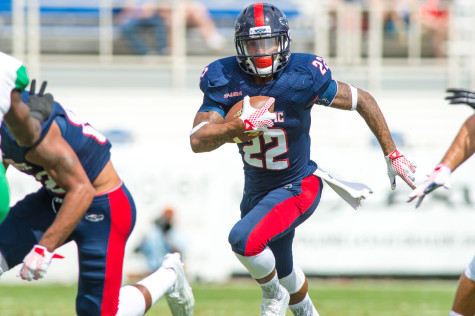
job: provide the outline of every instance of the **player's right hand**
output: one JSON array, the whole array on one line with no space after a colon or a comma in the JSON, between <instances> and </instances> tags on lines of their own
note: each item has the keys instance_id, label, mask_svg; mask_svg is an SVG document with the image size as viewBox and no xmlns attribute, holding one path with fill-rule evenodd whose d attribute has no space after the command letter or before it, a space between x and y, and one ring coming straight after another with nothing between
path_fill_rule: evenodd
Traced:
<instances>
[{"instance_id":1,"label":"player's right hand","mask_svg":"<svg viewBox=\"0 0 475 316\"><path fill-rule=\"evenodd\" d=\"M64 257L53 252L49 252L44 246L39 245L35 245L29 253L25 257L23 261L23 265L18 275L24 280L28 280L29 281L33 280L37 280L44 277L53 258L57 258L62 259Z\"/></svg>"},{"instance_id":2,"label":"player's right hand","mask_svg":"<svg viewBox=\"0 0 475 316\"><path fill-rule=\"evenodd\" d=\"M47 83L48 82L44 81L43 82L38 93L39 94L35 94L36 82L35 78L31 81L29 97L27 103L27 104L30 109L30 115L35 118L42 122L48 119L51 114L52 110L54 106L54 100L53 96L49 93L45 94L44 93Z\"/></svg>"},{"instance_id":3,"label":"player's right hand","mask_svg":"<svg viewBox=\"0 0 475 316\"><path fill-rule=\"evenodd\" d=\"M268 111L268 110L274 102L274 98L270 98L268 102L260 108L256 109L250 105L250 96L245 96L243 100L242 113L239 117L243 121L246 133L254 132L259 131L267 131L267 127L272 127L276 118L276 114Z\"/></svg>"},{"instance_id":4,"label":"player's right hand","mask_svg":"<svg viewBox=\"0 0 475 316\"><path fill-rule=\"evenodd\" d=\"M391 186L392 191L396 188L396 176L400 176L413 190L416 187L413 182L415 179L416 165L410 161L396 149L394 151L385 157L387 165L387 171Z\"/></svg>"},{"instance_id":5,"label":"player's right hand","mask_svg":"<svg viewBox=\"0 0 475 316\"><path fill-rule=\"evenodd\" d=\"M424 183L419 186L410 193L408 197L408 202L410 202L417 198L419 198L416 204L416 208L418 208L422 202L425 196L441 186L445 187L447 189L451 188L449 183L451 172L450 168L445 164L441 163L435 168L433 172Z\"/></svg>"},{"instance_id":6,"label":"player's right hand","mask_svg":"<svg viewBox=\"0 0 475 316\"><path fill-rule=\"evenodd\" d=\"M475 109L475 92L470 91L468 90L451 88L446 90L447 94L448 93L453 95L448 95L445 99L451 101L448 103L453 104L466 104L470 106L474 109Z\"/></svg>"}]
</instances>

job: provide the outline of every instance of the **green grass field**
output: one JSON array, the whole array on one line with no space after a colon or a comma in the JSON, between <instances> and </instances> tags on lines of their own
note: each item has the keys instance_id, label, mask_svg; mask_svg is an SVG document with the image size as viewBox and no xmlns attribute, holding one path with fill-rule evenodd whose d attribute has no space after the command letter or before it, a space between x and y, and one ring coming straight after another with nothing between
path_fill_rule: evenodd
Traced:
<instances>
[{"instance_id":1,"label":"green grass field","mask_svg":"<svg viewBox=\"0 0 475 316\"><path fill-rule=\"evenodd\" d=\"M315 304L321 316L442 316L448 315L457 284L457 280L445 281L418 280L412 281L390 280L331 280L311 279L310 284L310 295ZM76 290L74 286L48 285L40 285L28 284L24 286L16 286L4 285L0 286L0 316L62 316L75 315L74 303ZM192 284L196 301L194 316L239 316L260 315L260 308L261 292L257 285L251 280L238 280L223 284ZM166 301L163 297L146 315L171 316ZM288 309L287 315L293 315Z\"/></svg>"}]
</instances>

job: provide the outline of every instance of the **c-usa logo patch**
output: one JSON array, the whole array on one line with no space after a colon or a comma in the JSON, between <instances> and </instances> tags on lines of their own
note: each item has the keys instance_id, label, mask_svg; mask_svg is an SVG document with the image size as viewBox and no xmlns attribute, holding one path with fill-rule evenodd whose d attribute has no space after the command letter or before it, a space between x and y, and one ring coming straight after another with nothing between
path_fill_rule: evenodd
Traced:
<instances>
[{"instance_id":1,"label":"c-usa logo patch","mask_svg":"<svg viewBox=\"0 0 475 316\"><path fill-rule=\"evenodd\" d=\"M91 222L98 222L104 220L104 216L103 214L97 215L99 214L89 214L85 216L85 219Z\"/></svg>"}]
</instances>

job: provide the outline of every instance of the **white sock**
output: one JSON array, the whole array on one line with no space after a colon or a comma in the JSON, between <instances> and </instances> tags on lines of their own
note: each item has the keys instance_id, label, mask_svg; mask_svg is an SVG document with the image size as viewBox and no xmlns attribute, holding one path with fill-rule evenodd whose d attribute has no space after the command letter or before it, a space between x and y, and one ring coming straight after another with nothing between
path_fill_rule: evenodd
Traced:
<instances>
[{"instance_id":1,"label":"white sock","mask_svg":"<svg viewBox=\"0 0 475 316\"><path fill-rule=\"evenodd\" d=\"M152 305L156 303L168 290L172 288L175 283L177 277L176 273L173 269L160 267L158 270L153 273L137 283L137 284L142 285L146 287L150 293L152 298Z\"/></svg>"},{"instance_id":2,"label":"white sock","mask_svg":"<svg viewBox=\"0 0 475 316\"><path fill-rule=\"evenodd\" d=\"M140 316L144 315L146 306L145 298L144 297L140 290L133 286L128 285L120 288L119 300L119 304L118 311L116 316Z\"/></svg>"},{"instance_id":3,"label":"white sock","mask_svg":"<svg viewBox=\"0 0 475 316\"><path fill-rule=\"evenodd\" d=\"M295 316L319 316L319 314L313 304L308 294L309 293L307 293L305 298L300 302L296 304L292 305L289 305L289 307Z\"/></svg>"},{"instance_id":4,"label":"white sock","mask_svg":"<svg viewBox=\"0 0 475 316\"><path fill-rule=\"evenodd\" d=\"M450 311L449 316L464 316L464 315L457 313L453 311Z\"/></svg>"},{"instance_id":5,"label":"white sock","mask_svg":"<svg viewBox=\"0 0 475 316\"><path fill-rule=\"evenodd\" d=\"M286 288L290 295L298 292L302 287L305 283L306 278L302 270L299 266L294 263L293 269L291 273L287 276L283 278L279 279L279 281L284 288Z\"/></svg>"},{"instance_id":6,"label":"white sock","mask_svg":"<svg viewBox=\"0 0 475 316\"><path fill-rule=\"evenodd\" d=\"M260 285L263 292L263 298L271 299L275 299L279 300L283 298L285 293L283 292L283 288L280 284L278 279L277 274L268 282Z\"/></svg>"},{"instance_id":7,"label":"white sock","mask_svg":"<svg viewBox=\"0 0 475 316\"><path fill-rule=\"evenodd\" d=\"M9 268L7 263L1 252L0 253L0 277L4 272L8 271Z\"/></svg>"}]
</instances>

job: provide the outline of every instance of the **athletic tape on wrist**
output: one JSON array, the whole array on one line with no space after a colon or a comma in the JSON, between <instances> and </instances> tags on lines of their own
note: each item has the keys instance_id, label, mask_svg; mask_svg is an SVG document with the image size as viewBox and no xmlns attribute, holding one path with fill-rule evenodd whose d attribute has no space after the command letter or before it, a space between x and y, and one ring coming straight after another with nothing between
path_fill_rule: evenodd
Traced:
<instances>
[{"instance_id":1,"label":"athletic tape on wrist","mask_svg":"<svg viewBox=\"0 0 475 316\"><path fill-rule=\"evenodd\" d=\"M351 109L352 111L356 109L357 107L358 93L357 88L351 85L349 85L351 91L352 101L352 105Z\"/></svg>"},{"instance_id":2,"label":"athletic tape on wrist","mask_svg":"<svg viewBox=\"0 0 475 316\"><path fill-rule=\"evenodd\" d=\"M202 127L207 124L209 124L209 122L202 122L196 126L190 131L190 135L188 136L191 136Z\"/></svg>"}]
</instances>

